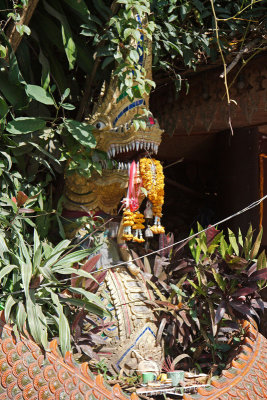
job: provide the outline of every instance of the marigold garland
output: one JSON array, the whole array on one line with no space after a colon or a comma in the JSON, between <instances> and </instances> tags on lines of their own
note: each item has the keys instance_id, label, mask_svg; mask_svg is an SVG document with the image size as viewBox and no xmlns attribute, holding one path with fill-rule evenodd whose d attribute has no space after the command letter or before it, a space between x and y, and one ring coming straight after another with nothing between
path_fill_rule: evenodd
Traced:
<instances>
[{"instance_id":1,"label":"marigold garland","mask_svg":"<svg viewBox=\"0 0 267 400\"><path fill-rule=\"evenodd\" d=\"M154 159L148 158L141 158L140 161L140 173L142 178L143 186L147 192L147 196L149 200L152 204L153 215L155 216L154 225L150 228L153 233L157 234L166 232L164 228L161 224L160 219L162 216L162 208L164 201L164 178L163 169L160 161Z\"/></svg>"},{"instance_id":2,"label":"marigold garland","mask_svg":"<svg viewBox=\"0 0 267 400\"><path fill-rule=\"evenodd\" d=\"M163 169L161 163L157 160L149 158L141 158L139 164L139 168L143 186L146 190L148 199L152 205L152 210L154 218L154 224L149 230L155 234L165 233L165 229L161 224L160 218L162 217L162 208L164 201L164 178ZM131 211L129 208L129 201L124 204L128 204L123 212L123 231L122 240L131 241L141 243L145 241L142 234L142 231L145 227L144 223L145 219L144 215L138 211Z\"/></svg>"},{"instance_id":3,"label":"marigold garland","mask_svg":"<svg viewBox=\"0 0 267 400\"><path fill-rule=\"evenodd\" d=\"M138 211L137 212L133 212L127 209L125 209L123 213L123 223L124 229L122 239L128 241L132 240L132 241L136 242L141 243L145 241L142 235L142 231L145 227L143 224L145 221L144 215ZM133 229L133 234L132 232Z\"/></svg>"}]
</instances>

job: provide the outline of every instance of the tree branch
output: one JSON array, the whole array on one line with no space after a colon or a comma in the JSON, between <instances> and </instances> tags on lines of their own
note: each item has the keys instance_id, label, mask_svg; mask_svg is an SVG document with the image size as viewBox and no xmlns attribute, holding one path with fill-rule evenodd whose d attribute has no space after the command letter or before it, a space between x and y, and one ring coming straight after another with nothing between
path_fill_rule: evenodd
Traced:
<instances>
[{"instance_id":1,"label":"tree branch","mask_svg":"<svg viewBox=\"0 0 267 400\"><path fill-rule=\"evenodd\" d=\"M23 35L22 35L17 31L16 26L20 25L28 25L39 0L29 0L28 4L22 8L20 16L21 16L20 20L16 24L16 22L12 20L12 23L8 26L7 30L6 35L11 46L14 52L16 51L22 39Z\"/></svg>"},{"instance_id":2,"label":"tree branch","mask_svg":"<svg viewBox=\"0 0 267 400\"><path fill-rule=\"evenodd\" d=\"M250 42L243 48L239 51L234 59L227 67L225 72L224 71L220 74L220 78L224 78L225 77L225 73L227 74L228 73L235 67L242 56L244 54L249 52L252 48L258 44L259 39L258 38Z\"/></svg>"}]
</instances>

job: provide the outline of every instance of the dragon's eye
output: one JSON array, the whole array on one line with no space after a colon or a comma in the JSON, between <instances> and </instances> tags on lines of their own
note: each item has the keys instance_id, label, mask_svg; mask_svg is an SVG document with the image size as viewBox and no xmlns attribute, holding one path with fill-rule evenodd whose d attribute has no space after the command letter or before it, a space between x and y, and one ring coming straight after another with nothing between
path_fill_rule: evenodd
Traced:
<instances>
[{"instance_id":1,"label":"dragon's eye","mask_svg":"<svg viewBox=\"0 0 267 400\"><path fill-rule=\"evenodd\" d=\"M106 125L105 123L101 121L97 121L95 124L96 129L100 130L104 128Z\"/></svg>"}]
</instances>

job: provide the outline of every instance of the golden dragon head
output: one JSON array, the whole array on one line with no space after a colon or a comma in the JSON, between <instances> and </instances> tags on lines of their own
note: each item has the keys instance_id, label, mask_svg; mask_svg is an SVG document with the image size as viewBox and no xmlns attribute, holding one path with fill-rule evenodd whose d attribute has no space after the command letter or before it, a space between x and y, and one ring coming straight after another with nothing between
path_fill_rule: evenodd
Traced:
<instances>
[{"instance_id":1,"label":"golden dragon head","mask_svg":"<svg viewBox=\"0 0 267 400\"><path fill-rule=\"evenodd\" d=\"M124 195L128 185L128 171L132 161L136 161L149 154L157 154L161 140L162 132L157 121L149 110L149 95L130 100L126 93L120 93L116 76L112 74L108 87L102 91L98 102L95 106L91 117L85 120L94 127L93 133L97 143L96 149L106 152L113 163L102 162L103 171L101 176L94 173L90 179L75 174L66 178L66 195L68 199L67 208L73 210L85 208L89 211L99 209L109 214L115 212L121 199ZM141 34L141 42L136 44L139 55L138 64L142 66L146 72L146 79L151 79L152 73L152 58L151 43L147 43L147 51L143 51L144 39ZM136 130L135 117L142 118L142 123ZM135 71L129 72L135 76Z\"/></svg>"}]
</instances>

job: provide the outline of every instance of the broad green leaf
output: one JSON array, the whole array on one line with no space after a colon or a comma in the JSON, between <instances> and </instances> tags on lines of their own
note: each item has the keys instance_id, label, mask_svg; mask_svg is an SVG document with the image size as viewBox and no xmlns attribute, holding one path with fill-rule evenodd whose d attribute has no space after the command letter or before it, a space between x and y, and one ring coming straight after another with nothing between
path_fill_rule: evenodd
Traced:
<instances>
[{"instance_id":1,"label":"broad green leaf","mask_svg":"<svg viewBox=\"0 0 267 400\"><path fill-rule=\"evenodd\" d=\"M90 302L92 302L96 304L105 310L103 303L100 298L97 294L91 293L86 290L82 288L69 288L69 290L75 293L81 294L82 295Z\"/></svg>"},{"instance_id":2,"label":"broad green leaf","mask_svg":"<svg viewBox=\"0 0 267 400\"><path fill-rule=\"evenodd\" d=\"M5 98L7 102L11 104L14 108L16 110L23 108L28 104L29 100L25 93L24 86L20 84L20 85L16 84L13 82L11 82L9 77L6 71L0 70L0 84L1 92Z\"/></svg>"},{"instance_id":3,"label":"broad green leaf","mask_svg":"<svg viewBox=\"0 0 267 400\"><path fill-rule=\"evenodd\" d=\"M9 274L12 270L16 268L17 270L18 268L18 266L16 265L11 264L6 266L0 270L0 280L5 276Z\"/></svg>"},{"instance_id":4,"label":"broad green leaf","mask_svg":"<svg viewBox=\"0 0 267 400\"><path fill-rule=\"evenodd\" d=\"M85 309L93 314L97 315L102 318L108 316L110 317L110 313L97 305L84 299L65 298L61 298L61 302L66 303L68 303L74 306L79 307L82 309L84 308Z\"/></svg>"},{"instance_id":5,"label":"broad green leaf","mask_svg":"<svg viewBox=\"0 0 267 400\"><path fill-rule=\"evenodd\" d=\"M59 317L59 323L58 321L59 327L59 337L61 349L63 356L64 356L66 352L71 350L70 343L70 329L68 321L64 313L63 307L60 303L58 295L52 292L51 293L52 300L55 306L55 309Z\"/></svg>"},{"instance_id":6,"label":"broad green leaf","mask_svg":"<svg viewBox=\"0 0 267 400\"><path fill-rule=\"evenodd\" d=\"M37 309L37 313L39 321L40 333L41 334L40 338L42 346L46 349L48 348L48 342L47 327L47 323L46 318L44 314L40 305L38 303L36 307Z\"/></svg>"},{"instance_id":7,"label":"broad green leaf","mask_svg":"<svg viewBox=\"0 0 267 400\"><path fill-rule=\"evenodd\" d=\"M0 46L0 58L5 58L7 54L7 48L5 46L1 45Z\"/></svg>"},{"instance_id":8,"label":"broad green leaf","mask_svg":"<svg viewBox=\"0 0 267 400\"><path fill-rule=\"evenodd\" d=\"M32 276L32 264L30 263L24 263L24 261L21 265L21 272L23 287L25 294L26 298L26 302L27 301L29 294L29 286Z\"/></svg>"},{"instance_id":9,"label":"broad green leaf","mask_svg":"<svg viewBox=\"0 0 267 400\"><path fill-rule=\"evenodd\" d=\"M3 151L1 151L0 155L4 157L5 157L8 162L8 165L7 170L9 171L11 169L12 165L12 160L9 154Z\"/></svg>"},{"instance_id":10,"label":"broad green leaf","mask_svg":"<svg viewBox=\"0 0 267 400\"><path fill-rule=\"evenodd\" d=\"M243 248L243 237L240 229L239 227L238 234L238 242Z\"/></svg>"},{"instance_id":11,"label":"broad green leaf","mask_svg":"<svg viewBox=\"0 0 267 400\"><path fill-rule=\"evenodd\" d=\"M138 63L139 59L139 55L137 51L135 50L131 50L130 52L130 56L131 60L132 60L136 63Z\"/></svg>"},{"instance_id":12,"label":"broad green leaf","mask_svg":"<svg viewBox=\"0 0 267 400\"><path fill-rule=\"evenodd\" d=\"M225 256L228 250L228 247L226 242L223 236L220 243L220 251L223 259L224 257L225 259Z\"/></svg>"},{"instance_id":13,"label":"broad green leaf","mask_svg":"<svg viewBox=\"0 0 267 400\"><path fill-rule=\"evenodd\" d=\"M36 148L42 153L51 159L57 164L60 165L60 163L58 159L54 157L51 153L48 152L42 147L36 143L31 141L27 142Z\"/></svg>"},{"instance_id":14,"label":"broad green leaf","mask_svg":"<svg viewBox=\"0 0 267 400\"><path fill-rule=\"evenodd\" d=\"M60 242L52 251L48 249L46 249L43 243L43 248L46 252L48 251L47 255L45 255L47 258L41 265L42 268L49 268L56 263L62 254L66 249L69 246L70 242L69 240L64 240Z\"/></svg>"},{"instance_id":15,"label":"broad green leaf","mask_svg":"<svg viewBox=\"0 0 267 400\"><path fill-rule=\"evenodd\" d=\"M6 129L9 133L14 134L18 134L19 135L37 131L44 128L46 124L47 123L43 120L39 118L27 117L19 117L14 119L7 124Z\"/></svg>"},{"instance_id":16,"label":"broad green leaf","mask_svg":"<svg viewBox=\"0 0 267 400\"><path fill-rule=\"evenodd\" d=\"M195 288L198 293L206 297L206 293L204 292L202 288L195 284L192 280L188 279L188 282Z\"/></svg>"},{"instance_id":17,"label":"broad green leaf","mask_svg":"<svg viewBox=\"0 0 267 400\"><path fill-rule=\"evenodd\" d=\"M25 90L28 96L33 99L43 104L50 105L54 105L54 101L50 94L43 88L41 86L35 85L25 85Z\"/></svg>"},{"instance_id":18,"label":"broad green leaf","mask_svg":"<svg viewBox=\"0 0 267 400\"><path fill-rule=\"evenodd\" d=\"M74 12L79 13L82 18L86 23L90 17L90 13L86 4L84 0L64 0L67 5L71 7L74 11Z\"/></svg>"},{"instance_id":19,"label":"broad green leaf","mask_svg":"<svg viewBox=\"0 0 267 400\"><path fill-rule=\"evenodd\" d=\"M239 249L235 235L228 227L228 232L229 240L236 255L238 256L239 254Z\"/></svg>"},{"instance_id":20,"label":"broad green leaf","mask_svg":"<svg viewBox=\"0 0 267 400\"><path fill-rule=\"evenodd\" d=\"M40 48L39 57L38 59L40 63L42 66L42 70L41 83L44 90L47 90L48 86L49 88L50 78L50 65L48 59L44 54L41 47Z\"/></svg>"},{"instance_id":21,"label":"broad green leaf","mask_svg":"<svg viewBox=\"0 0 267 400\"><path fill-rule=\"evenodd\" d=\"M3 236L0 232L0 257L3 258L4 258L4 253L9 251L5 241L4 234Z\"/></svg>"},{"instance_id":22,"label":"broad green leaf","mask_svg":"<svg viewBox=\"0 0 267 400\"><path fill-rule=\"evenodd\" d=\"M250 254L250 259L253 260L257 255L259 251L261 243L263 233L263 229L261 226L261 229L256 239L254 244L251 249Z\"/></svg>"},{"instance_id":23,"label":"broad green leaf","mask_svg":"<svg viewBox=\"0 0 267 400\"><path fill-rule=\"evenodd\" d=\"M8 324L9 322L10 314L12 310L12 308L16 303L16 302L15 298L11 295L9 295L6 301L5 306L4 312L5 316L5 319Z\"/></svg>"},{"instance_id":24,"label":"broad green leaf","mask_svg":"<svg viewBox=\"0 0 267 400\"><path fill-rule=\"evenodd\" d=\"M62 39L65 51L69 64L69 68L70 70L74 68L76 60L76 46L74 41L72 35L71 29L67 19L62 10L62 12L57 11L57 10L49 5L47 1L44 1L44 6L47 11L53 16L59 20L61 24L61 27Z\"/></svg>"},{"instance_id":25,"label":"broad green leaf","mask_svg":"<svg viewBox=\"0 0 267 400\"><path fill-rule=\"evenodd\" d=\"M266 257L265 250L263 250L258 257L257 264L257 270L263 269L266 268L267 264L266 266Z\"/></svg>"},{"instance_id":26,"label":"broad green leaf","mask_svg":"<svg viewBox=\"0 0 267 400\"><path fill-rule=\"evenodd\" d=\"M59 252L63 252L62 251L67 249L71 242L70 240L66 239L64 240L62 240L59 244L58 242L57 246L52 249L50 256L58 255Z\"/></svg>"},{"instance_id":27,"label":"broad green leaf","mask_svg":"<svg viewBox=\"0 0 267 400\"><path fill-rule=\"evenodd\" d=\"M30 289L29 294L26 298L27 324L28 322L30 332L37 344L42 344L42 329L40 320L38 314L36 301L34 295L34 289Z\"/></svg>"},{"instance_id":28,"label":"broad green leaf","mask_svg":"<svg viewBox=\"0 0 267 400\"><path fill-rule=\"evenodd\" d=\"M9 109L9 108L6 102L2 96L0 96L0 119L4 117L7 113Z\"/></svg>"},{"instance_id":29,"label":"broad green leaf","mask_svg":"<svg viewBox=\"0 0 267 400\"><path fill-rule=\"evenodd\" d=\"M42 246L40 243L39 245L35 250L34 248L33 263L33 272L35 273L38 268L40 267L42 256Z\"/></svg>"},{"instance_id":30,"label":"broad green leaf","mask_svg":"<svg viewBox=\"0 0 267 400\"><path fill-rule=\"evenodd\" d=\"M56 273L58 273L64 275L68 275L72 274L79 275L79 276L91 279L97 282L98 283L92 275L86 271L85 271L81 269L77 269L65 266L61 266L56 268L55 268L52 270Z\"/></svg>"},{"instance_id":31,"label":"broad green leaf","mask_svg":"<svg viewBox=\"0 0 267 400\"><path fill-rule=\"evenodd\" d=\"M54 268L56 268L60 266L65 267L71 266L73 263L78 262L87 257L95 251L94 247L89 249L79 250L66 255L67 256L62 257L62 259L58 261L54 264Z\"/></svg>"},{"instance_id":32,"label":"broad green leaf","mask_svg":"<svg viewBox=\"0 0 267 400\"><path fill-rule=\"evenodd\" d=\"M96 141L94 136L92 132L93 132L94 127L84 123L72 120L65 120L64 123L65 128L66 128L71 135L81 144L86 147L92 149L96 147Z\"/></svg>"},{"instance_id":33,"label":"broad green leaf","mask_svg":"<svg viewBox=\"0 0 267 400\"><path fill-rule=\"evenodd\" d=\"M195 254L195 258L196 264L198 264L200 259L201 251L201 247L198 245L197 245Z\"/></svg>"},{"instance_id":34,"label":"broad green leaf","mask_svg":"<svg viewBox=\"0 0 267 400\"><path fill-rule=\"evenodd\" d=\"M34 236L33 234L34 241L34 245L33 249L34 253L35 255L35 253L40 246L40 239L38 233L36 229L34 229Z\"/></svg>"},{"instance_id":35,"label":"broad green leaf","mask_svg":"<svg viewBox=\"0 0 267 400\"><path fill-rule=\"evenodd\" d=\"M16 323L18 327L19 331L23 332L23 328L26 321L27 316L23 302L20 301L18 304L16 311Z\"/></svg>"},{"instance_id":36,"label":"broad green leaf","mask_svg":"<svg viewBox=\"0 0 267 400\"><path fill-rule=\"evenodd\" d=\"M17 233L19 240L21 253L22 253L26 262L26 263L31 264L31 259L29 251L29 249L26 244L22 235L18 232Z\"/></svg>"},{"instance_id":37,"label":"broad green leaf","mask_svg":"<svg viewBox=\"0 0 267 400\"><path fill-rule=\"evenodd\" d=\"M245 258L248 260L249 257L252 244L253 234L252 227L250 224L250 226L247 233L246 237L245 237L243 249Z\"/></svg>"},{"instance_id":38,"label":"broad green leaf","mask_svg":"<svg viewBox=\"0 0 267 400\"><path fill-rule=\"evenodd\" d=\"M196 244L196 240L194 236L191 240L190 238L189 245L189 247L192 255L195 260L196 254L196 250L195 246ZM189 235L190 236L194 235L194 233L193 229L191 229Z\"/></svg>"},{"instance_id":39,"label":"broad green leaf","mask_svg":"<svg viewBox=\"0 0 267 400\"><path fill-rule=\"evenodd\" d=\"M130 28L126 28L123 33L123 34L124 39L127 39L131 34L132 36L132 34L134 30L135 29Z\"/></svg>"},{"instance_id":40,"label":"broad green leaf","mask_svg":"<svg viewBox=\"0 0 267 400\"><path fill-rule=\"evenodd\" d=\"M180 296L186 297L186 295L177 285L171 284L170 285L171 287L175 292L177 294Z\"/></svg>"},{"instance_id":41,"label":"broad green leaf","mask_svg":"<svg viewBox=\"0 0 267 400\"><path fill-rule=\"evenodd\" d=\"M69 103L64 103L63 105L62 103L62 108L66 109L67 110L74 110L76 107L73 105Z\"/></svg>"},{"instance_id":42,"label":"broad green leaf","mask_svg":"<svg viewBox=\"0 0 267 400\"><path fill-rule=\"evenodd\" d=\"M64 92L61 97L61 102L62 102L69 96L70 92L70 88L66 88Z\"/></svg>"},{"instance_id":43,"label":"broad green leaf","mask_svg":"<svg viewBox=\"0 0 267 400\"><path fill-rule=\"evenodd\" d=\"M212 272L215 280L219 287L224 293L226 286L227 283L224 280L222 276L218 273L217 274L213 268L212 267Z\"/></svg>"}]
</instances>

